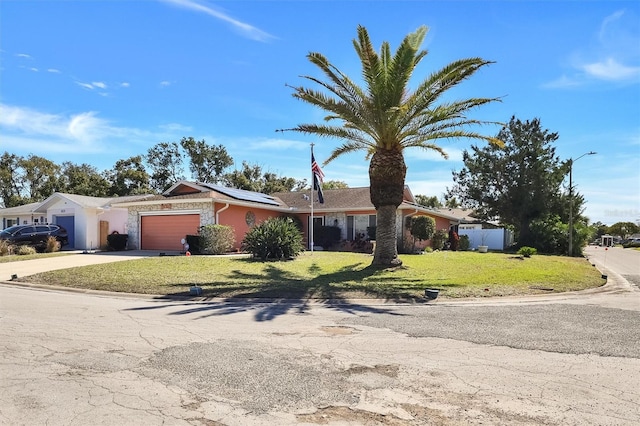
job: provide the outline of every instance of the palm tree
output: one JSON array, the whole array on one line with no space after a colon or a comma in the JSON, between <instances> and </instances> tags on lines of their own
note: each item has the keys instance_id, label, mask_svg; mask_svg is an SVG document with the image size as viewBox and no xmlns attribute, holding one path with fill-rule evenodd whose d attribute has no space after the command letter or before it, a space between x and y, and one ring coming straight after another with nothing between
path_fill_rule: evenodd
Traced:
<instances>
[{"instance_id":1,"label":"palm tree","mask_svg":"<svg viewBox=\"0 0 640 426\"><path fill-rule=\"evenodd\" d=\"M322 91L301 87L293 87L295 97L329 112L325 119L327 123L338 120L340 124L301 124L291 130L314 135L339 138L347 141L332 152L325 165L343 154L364 150L369 161L370 197L377 214L376 246L372 265L384 267L402 265L397 253L396 228L396 210L402 202L407 168L404 159L404 148L414 147L437 151L447 159L447 153L432 141L462 137L480 139L499 144L497 139L466 130L469 125L490 123L467 118L464 114L473 108L498 100L497 98L473 98L450 102L437 102L441 95L491 62L476 58L458 60L430 75L412 92L407 87L414 70L428 51L419 50L428 29L424 26L406 36L393 57L388 42L383 42L379 56L373 48L366 28L358 26L358 39L352 41L362 64L362 74L366 87L360 87L319 53L308 53L307 58L322 71L328 80L324 81L311 76L301 76L320 86Z\"/></svg>"}]
</instances>

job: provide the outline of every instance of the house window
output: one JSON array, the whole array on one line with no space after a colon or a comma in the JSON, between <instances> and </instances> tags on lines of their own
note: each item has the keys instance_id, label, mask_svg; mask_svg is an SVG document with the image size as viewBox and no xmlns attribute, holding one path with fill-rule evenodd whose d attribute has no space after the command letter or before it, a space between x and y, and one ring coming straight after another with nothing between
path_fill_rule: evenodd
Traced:
<instances>
[{"instance_id":1,"label":"house window","mask_svg":"<svg viewBox=\"0 0 640 426\"><path fill-rule=\"evenodd\" d=\"M367 229L370 226L375 226L376 216L374 215L348 215L347 218L347 232L346 239L348 240L367 239L368 236Z\"/></svg>"}]
</instances>

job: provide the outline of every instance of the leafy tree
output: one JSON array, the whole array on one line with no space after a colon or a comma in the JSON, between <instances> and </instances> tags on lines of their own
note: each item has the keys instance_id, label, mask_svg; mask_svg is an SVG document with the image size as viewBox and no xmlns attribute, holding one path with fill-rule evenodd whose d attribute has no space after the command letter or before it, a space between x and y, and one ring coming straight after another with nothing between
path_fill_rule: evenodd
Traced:
<instances>
[{"instance_id":1,"label":"leafy tree","mask_svg":"<svg viewBox=\"0 0 640 426\"><path fill-rule=\"evenodd\" d=\"M304 187L306 184L306 180L302 181L298 181L294 178L282 177L270 172L263 172L261 166L255 164L251 165L244 160L242 170L235 170L225 175L223 180L226 185L231 187L245 190L270 194L277 192L287 192Z\"/></svg>"},{"instance_id":2,"label":"leafy tree","mask_svg":"<svg viewBox=\"0 0 640 426\"><path fill-rule=\"evenodd\" d=\"M157 144L148 150L145 157L147 164L151 170L150 181L150 186L157 192L161 193L177 182L184 179L182 172L182 156L178 144L174 142L163 142Z\"/></svg>"},{"instance_id":3,"label":"leafy tree","mask_svg":"<svg viewBox=\"0 0 640 426\"><path fill-rule=\"evenodd\" d=\"M618 222L608 227L608 233L611 235L617 236L623 239L627 239L630 235L635 234L640 232L640 227L632 222Z\"/></svg>"},{"instance_id":4,"label":"leafy tree","mask_svg":"<svg viewBox=\"0 0 640 426\"><path fill-rule=\"evenodd\" d=\"M26 198L31 202L42 201L51 195L59 189L58 177L60 176L60 166L49 160L43 157L32 155L20 160L19 164L24 173L23 179L25 188L27 193Z\"/></svg>"},{"instance_id":5,"label":"leafy tree","mask_svg":"<svg viewBox=\"0 0 640 426\"><path fill-rule=\"evenodd\" d=\"M419 194L415 196L416 202L420 205L426 207L437 208L441 208L442 204L436 196L431 196L431 197L424 195Z\"/></svg>"},{"instance_id":6,"label":"leafy tree","mask_svg":"<svg viewBox=\"0 0 640 426\"><path fill-rule=\"evenodd\" d=\"M560 162L552 145L558 138L557 134L542 129L539 119L523 122L513 116L509 122L496 137L506 143L503 149L492 145L483 147L471 146L472 152L465 150L463 154L464 167L460 172L453 172L454 187L449 190L448 197L457 196L462 200L463 205L474 209L478 217L485 219L499 218L502 223L513 227L519 245L536 247L530 224L535 220L544 220L552 214L558 214L566 211L561 202L561 187L567 167ZM579 201L580 195L573 195Z\"/></svg>"},{"instance_id":7,"label":"leafy tree","mask_svg":"<svg viewBox=\"0 0 640 426\"><path fill-rule=\"evenodd\" d=\"M205 140L197 141L192 137L188 137L181 140L180 144L187 154L189 158L189 167L192 173L192 177L199 182L212 183L218 183L224 179L223 171L233 164L233 160L223 145L208 145Z\"/></svg>"},{"instance_id":8,"label":"leafy tree","mask_svg":"<svg viewBox=\"0 0 640 426\"><path fill-rule=\"evenodd\" d=\"M457 199L456 197L446 197L445 195L445 204L444 202L445 207L450 208L459 208L461 205Z\"/></svg>"},{"instance_id":9,"label":"leafy tree","mask_svg":"<svg viewBox=\"0 0 640 426\"><path fill-rule=\"evenodd\" d=\"M420 48L428 29L424 26L407 35L393 55L388 42L383 42L379 54L375 52L366 29L360 25L357 30L358 38L353 44L361 63L365 87L359 86L320 53L310 53L306 56L326 77L327 81L311 76L302 77L318 86L320 90L293 86L293 96L327 112L326 124L300 124L292 130L304 133L347 140L334 150L324 165L346 153L364 151L370 161L369 172L371 201L377 212L377 242L372 264L378 266L394 266L402 264L397 254L396 231L396 210L403 200L406 172L403 149L413 147L435 151L447 158L446 152L433 141L463 137L480 139L499 144L498 140L469 130L468 126L485 123L477 119L468 118L466 114L477 107L498 100L494 98L470 98L458 100L442 100L443 95L490 62L479 58L458 59L430 75L411 90L409 82L417 66L428 53Z\"/></svg>"},{"instance_id":10,"label":"leafy tree","mask_svg":"<svg viewBox=\"0 0 640 426\"><path fill-rule=\"evenodd\" d=\"M110 183L110 192L112 195L123 196L131 195L146 194L150 192L149 181L149 176L144 167L141 156L134 156L124 160L118 160L115 164L112 170L105 171L105 177Z\"/></svg>"},{"instance_id":11,"label":"leafy tree","mask_svg":"<svg viewBox=\"0 0 640 426\"><path fill-rule=\"evenodd\" d=\"M337 180L327 180L322 183L322 189L344 189L349 188L348 184L346 182Z\"/></svg>"},{"instance_id":12,"label":"leafy tree","mask_svg":"<svg viewBox=\"0 0 640 426\"><path fill-rule=\"evenodd\" d=\"M61 169L61 191L81 195L100 197L106 197L110 195L110 185L106 178L93 166L86 163L79 165L69 162L63 162Z\"/></svg>"},{"instance_id":13,"label":"leafy tree","mask_svg":"<svg viewBox=\"0 0 640 426\"><path fill-rule=\"evenodd\" d=\"M14 154L4 152L0 160L0 194L2 206L6 208L18 206L29 202L24 197L23 193L24 183L24 174L22 170L22 158Z\"/></svg>"}]
</instances>

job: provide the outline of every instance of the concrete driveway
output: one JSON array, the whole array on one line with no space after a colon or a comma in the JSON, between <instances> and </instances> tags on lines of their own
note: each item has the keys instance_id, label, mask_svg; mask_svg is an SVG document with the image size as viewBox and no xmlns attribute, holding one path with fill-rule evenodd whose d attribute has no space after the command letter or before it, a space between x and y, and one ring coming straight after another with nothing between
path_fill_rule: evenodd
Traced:
<instances>
[{"instance_id":1,"label":"concrete driveway","mask_svg":"<svg viewBox=\"0 0 640 426\"><path fill-rule=\"evenodd\" d=\"M640 290L613 275L604 289L548 297L470 300L419 305L400 305L358 300L338 305L315 303L245 303L218 301L181 301L15 287L9 283L0 286L0 424L23 425L292 425L296 424L361 425L640 425Z\"/></svg>"},{"instance_id":2,"label":"concrete driveway","mask_svg":"<svg viewBox=\"0 0 640 426\"><path fill-rule=\"evenodd\" d=\"M95 252L85 253L78 251L71 251L62 255L38 259L0 263L0 281L9 281L13 275L22 277L48 271L97 264L130 260L152 256L158 256L158 252L146 251Z\"/></svg>"}]
</instances>

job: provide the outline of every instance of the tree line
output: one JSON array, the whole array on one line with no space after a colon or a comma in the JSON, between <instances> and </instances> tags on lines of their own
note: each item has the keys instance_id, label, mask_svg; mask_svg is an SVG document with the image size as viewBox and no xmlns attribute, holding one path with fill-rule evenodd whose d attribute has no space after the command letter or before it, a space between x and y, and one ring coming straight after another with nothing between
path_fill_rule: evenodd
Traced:
<instances>
[{"instance_id":1,"label":"tree line","mask_svg":"<svg viewBox=\"0 0 640 426\"><path fill-rule=\"evenodd\" d=\"M183 137L180 142L161 142L152 147L144 154L117 161L111 169L101 171L89 164L78 164L70 162L56 163L43 157L31 154L25 157L6 152L0 157L0 204L6 208L42 201L55 192L60 192L99 197L109 197L156 193L161 193L177 182L186 178L184 173L187 168L192 179L199 182L213 183L235 188L265 193L301 190L307 187L307 181L278 175L265 170L259 165L242 161L242 169L228 170L235 163L224 146L207 144L205 140L196 140L192 137ZM332 181L327 186L339 187L345 183Z\"/></svg>"}]
</instances>

